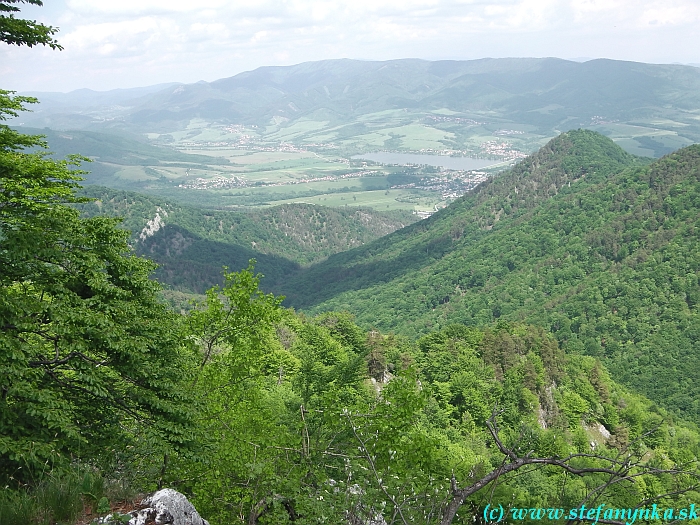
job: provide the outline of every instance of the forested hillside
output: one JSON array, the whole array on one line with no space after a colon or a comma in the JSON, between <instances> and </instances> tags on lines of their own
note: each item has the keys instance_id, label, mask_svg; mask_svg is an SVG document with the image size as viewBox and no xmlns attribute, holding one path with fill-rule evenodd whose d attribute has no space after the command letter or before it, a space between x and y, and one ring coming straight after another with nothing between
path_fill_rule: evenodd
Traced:
<instances>
[{"instance_id":1,"label":"forested hillside","mask_svg":"<svg viewBox=\"0 0 700 525\"><path fill-rule=\"evenodd\" d=\"M222 283L221 270L224 265L235 271L247 267L249 259L256 258L258 270L272 281L277 281L298 270L300 266L320 260L332 254L365 244L417 220L418 216L405 212L379 212L368 209L345 209L302 204L280 206L244 212L208 210L180 205L157 197L93 186L87 186L79 192L93 201L76 205L86 217L101 215L124 218L123 224L132 234L132 243L138 252L161 264L155 275L162 282L182 291L201 293L213 285Z\"/></svg>"},{"instance_id":2,"label":"forested hillside","mask_svg":"<svg viewBox=\"0 0 700 525\"><path fill-rule=\"evenodd\" d=\"M58 131L47 128L41 129L22 126L22 132L45 136L54 157L59 159L77 152L91 159L85 181L90 184L101 184L122 189L133 189L134 180L121 180L114 175L121 170L131 166L145 167L146 173L154 174L156 179L163 176L152 168L159 166L200 168L206 166L218 167L230 164L227 159L195 154L185 154L169 148L154 146L145 142L143 137L138 134L127 132L115 132L109 133L78 130Z\"/></svg>"},{"instance_id":3,"label":"forested hillside","mask_svg":"<svg viewBox=\"0 0 700 525\"><path fill-rule=\"evenodd\" d=\"M280 287L292 305L313 310L344 309L355 312L361 325L415 336L455 322L481 326L501 319L529 321L552 331L567 352L590 355L602 359L616 377L664 405L697 419L700 413L694 386L700 377L697 360L700 355L699 306L700 247L698 241L700 210L700 146L691 146L644 167L600 134L575 130L558 137L533 156L433 217L358 249L334 256Z\"/></svg>"},{"instance_id":4,"label":"forested hillside","mask_svg":"<svg viewBox=\"0 0 700 525\"><path fill-rule=\"evenodd\" d=\"M185 485L205 514L220 523L287 523L325 519L335 523L355 523L382 516L388 524L472 523L489 501L513 508L554 507L568 517L569 509L594 506L633 507L644 501L684 508L699 495L693 477L679 472L696 463L700 444L695 428L676 422L657 406L617 385L597 359L581 356L564 357L555 340L537 327L503 323L489 330L452 326L414 341L359 329L346 314L326 314L313 318L300 318L285 312L277 325L266 356L261 356L258 380L232 384L241 372L241 361L231 354L217 355L201 378L210 386L222 385L208 395L207 411L202 414L203 429L216 444L206 464L194 469L191 463L178 463L173 476L189 478ZM629 483L626 472L644 480L640 483ZM219 413L219 421L206 424L207 416Z\"/></svg>"},{"instance_id":5,"label":"forested hillside","mask_svg":"<svg viewBox=\"0 0 700 525\"><path fill-rule=\"evenodd\" d=\"M184 491L213 525L307 523L468 524L479 519L486 504L495 502L509 509L548 508L562 519L584 507L672 509L668 519L692 517L698 496L700 437L697 427L619 385L596 356L566 355L545 328L503 320L512 313L504 310L494 325L492 313L479 328L450 323L412 339L359 327L348 313L326 313L312 317L282 308L280 298L262 292L253 268L223 275L223 287L213 287L187 314L175 314L158 301L159 284L147 278L154 265L134 255L127 241L130 234L107 216L81 217L75 206L117 208L135 201L131 196L87 203L75 194L77 181L72 164L21 151L24 145L40 145L40 140L0 127L0 360L0 522L4 525L71 525L87 514L123 523L123 502L162 485ZM478 221L466 222L447 239L457 244L506 231L505 223L525 225L535 217L547 218L551 204L578 197L583 204L612 194L608 181L626 182L646 199L651 221L660 198L681 224L688 219L689 202L668 197L691 199L695 148L648 167L623 168L636 162L594 134L571 133L510 174L520 186L508 203L502 199L507 177L471 196ZM393 265L417 263L396 248L396 240L410 245L412 233L447 259L449 242L429 243L430 231L469 208L466 200L424 224L414 225L376 243L362 253L394 253ZM557 244L538 233L524 245L554 270ZM570 214L572 232L588 219L603 223L617 208L598 207L595 214ZM0 116L21 106L22 100L0 91ZM604 265L617 254L601 241L591 266ZM628 212L626 201L608 197ZM638 237L651 244L656 234ZM528 169L537 177L528 185Z\"/></svg>"}]
</instances>

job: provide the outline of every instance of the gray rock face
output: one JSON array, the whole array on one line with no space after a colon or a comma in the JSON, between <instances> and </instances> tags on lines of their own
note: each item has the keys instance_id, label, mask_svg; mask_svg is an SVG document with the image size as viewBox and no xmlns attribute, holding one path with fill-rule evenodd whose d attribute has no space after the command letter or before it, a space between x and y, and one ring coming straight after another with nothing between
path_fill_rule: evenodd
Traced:
<instances>
[{"instance_id":1,"label":"gray rock face","mask_svg":"<svg viewBox=\"0 0 700 525\"><path fill-rule=\"evenodd\" d=\"M142 500L142 505L147 507L131 513L132 517L129 521L129 525L144 525L148 524L163 525L209 525L209 523L200 516L193 505L190 503L184 495L172 489L163 489Z\"/></svg>"}]
</instances>

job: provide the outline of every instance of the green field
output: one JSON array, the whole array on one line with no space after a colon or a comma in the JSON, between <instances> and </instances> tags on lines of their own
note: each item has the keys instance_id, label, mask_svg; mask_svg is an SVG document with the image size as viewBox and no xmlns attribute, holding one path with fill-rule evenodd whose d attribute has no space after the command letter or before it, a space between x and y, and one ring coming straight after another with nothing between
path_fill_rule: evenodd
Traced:
<instances>
[{"instance_id":1,"label":"green field","mask_svg":"<svg viewBox=\"0 0 700 525\"><path fill-rule=\"evenodd\" d=\"M72 151L117 164L116 184L132 182L149 192L176 173L159 175L127 166L161 167L171 151L177 150L179 167L187 163L186 153L229 161L229 166L218 168L204 159L196 160L202 179L240 170L255 182L314 177L332 171L353 155L382 150L397 152L449 151L453 154L513 158L536 151L550 139L568 130L583 128L602 132L631 153L658 158L678 148L700 141L700 75L695 67L595 60L581 63L550 59L492 59L438 63L419 61L326 61L310 66L317 72L309 77L305 64L281 68L274 82L258 71L211 86L195 86L176 93L168 88L157 97L120 110L92 108L90 113L112 123L116 110L123 119L119 132L110 123L101 128L103 137L115 133L111 140L98 138L99 133L83 132L93 147L83 148L73 131L61 131L58 138L69 133ZM26 126L67 130L85 120L84 115L46 114L22 116ZM99 184L110 183L108 174L102 171ZM131 138L142 137L141 145ZM398 77L394 66L404 72Z\"/></svg>"},{"instance_id":2,"label":"green field","mask_svg":"<svg viewBox=\"0 0 700 525\"><path fill-rule=\"evenodd\" d=\"M683 127L683 124L665 120L653 120L648 122L640 122L636 124L629 124L611 123L594 127L595 130L605 134L611 138L619 145L629 152L639 156L658 157L692 144L691 140L678 134L678 132L668 127Z\"/></svg>"},{"instance_id":3,"label":"green field","mask_svg":"<svg viewBox=\"0 0 700 525\"><path fill-rule=\"evenodd\" d=\"M383 194L392 184L376 185L378 179L409 169L351 162L352 156L376 151L436 153L504 160L503 168L540 148L553 137L569 129L586 128L601 132L631 154L658 158L700 139L700 111L696 109L693 71L675 67L619 64L620 85L627 85L624 97L596 88L572 98L564 87L560 61L535 61L552 76L534 83L526 75L516 87L498 87L503 77L471 69L464 82L451 83L427 75L417 63L415 86L406 77L395 85L393 77L375 81L366 76L356 89L349 84L320 90L320 98L313 99L313 93L290 91L283 103L258 101L262 110L239 106L240 115L253 111L245 120L217 114L217 118L184 117L176 122L140 124L132 130L142 141L91 132L49 132L49 144L60 142L60 154L79 152L95 159L89 183L162 195L203 206L261 206L289 202L322 202L331 206L363 205L383 209L429 210L456 194L442 191L438 184L419 198L403 193L399 197ZM626 76L643 67L649 81L665 83L666 89L652 96L646 87L635 94ZM578 67L577 80L598 86L601 77L589 73L588 67L605 67L604 63ZM420 94L423 89L446 82L438 91ZM362 178L341 178L362 171ZM542 91L540 81L552 84ZM682 83L668 81L670 77L681 79ZM371 178L366 171L377 171Z\"/></svg>"},{"instance_id":4,"label":"green field","mask_svg":"<svg viewBox=\"0 0 700 525\"><path fill-rule=\"evenodd\" d=\"M427 212L435 210L435 206L441 207L445 204L439 197L431 193L414 190L403 190L399 189L385 190L374 190L364 191L360 189L356 192L337 194L339 193L322 194L311 197L307 197L277 200L270 200L267 204L271 206L292 203L301 203L314 204L332 207L369 207L379 211L406 210Z\"/></svg>"},{"instance_id":5,"label":"green field","mask_svg":"<svg viewBox=\"0 0 700 525\"><path fill-rule=\"evenodd\" d=\"M421 122L422 116L394 110L379 112L362 116L365 123L355 129L360 134L348 135L348 125L332 126L326 121L299 120L289 124L290 134L304 133L305 139L294 146L279 141L286 122L281 120L254 145L237 146L229 141L214 142L226 132L221 125L207 124L201 119L192 119L186 129L169 135L176 140L167 147L193 159L222 159L215 162L177 162L164 158L152 164L140 165L109 164L113 171L110 180L116 187L154 193L188 203L214 207L254 207L301 202L337 207L366 206L380 211L405 210L413 212L430 212L447 204L440 190L392 189L387 177L408 168L374 165L350 160L350 156L359 151L390 149L398 151L444 151L447 146L462 140L463 153L469 151L480 153L479 144L488 141L499 141L519 150L524 149L514 141L495 136L481 126L473 126L469 135L426 125ZM335 150L314 151L303 143L317 140L328 132L346 136ZM530 133L526 140L538 145L544 138ZM240 180L232 186L222 186L222 179L234 179ZM420 176L438 176L440 171L436 169ZM149 138L158 142L160 135L150 134ZM494 169L507 168L507 163ZM252 130L244 129L240 133L247 133ZM523 144L522 135L517 140Z\"/></svg>"}]
</instances>

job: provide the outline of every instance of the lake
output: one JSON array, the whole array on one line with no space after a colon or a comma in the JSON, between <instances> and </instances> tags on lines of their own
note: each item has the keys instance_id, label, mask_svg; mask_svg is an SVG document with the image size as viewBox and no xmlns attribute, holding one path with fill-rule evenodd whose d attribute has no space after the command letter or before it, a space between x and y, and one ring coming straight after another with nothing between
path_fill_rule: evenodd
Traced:
<instances>
[{"instance_id":1,"label":"lake","mask_svg":"<svg viewBox=\"0 0 700 525\"><path fill-rule=\"evenodd\" d=\"M352 156L352 159L358 159L367 160L383 164L393 164L406 165L408 164L438 166L454 170L476 170L495 165L504 162L497 160L480 159L468 157L453 157L440 155L436 155L405 153L381 152L375 152Z\"/></svg>"}]
</instances>

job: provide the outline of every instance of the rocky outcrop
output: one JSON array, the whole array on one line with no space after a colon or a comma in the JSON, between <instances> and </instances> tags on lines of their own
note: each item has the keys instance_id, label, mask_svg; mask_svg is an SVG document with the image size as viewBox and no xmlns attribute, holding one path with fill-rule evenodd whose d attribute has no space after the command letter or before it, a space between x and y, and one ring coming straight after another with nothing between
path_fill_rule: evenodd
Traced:
<instances>
[{"instance_id":1,"label":"rocky outcrop","mask_svg":"<svg viewBox=\"0 0 700 525\"><path fill-rule=\"evenodd\" d=\"M190 503L184 495L172 489L162 489L142 501L142 508L128 513L132 516L127 525L209 525L209 523L200 516L193 505Z\"/></svg>"},{"instance_id":2,"label":"rocky outcrop","mask_svg":"<svg viewBox=\"0 0 700 525\"><path fill-rule=\"evenodd\" d=\"M139 235L139 237L142 242L151 237L156 233L163 227L166 225L160 214L161 212L166 217L168 216L167 212L161 208L157 207L155 215L153 219L149 220Z\"/></svg>"}]
</instances>

